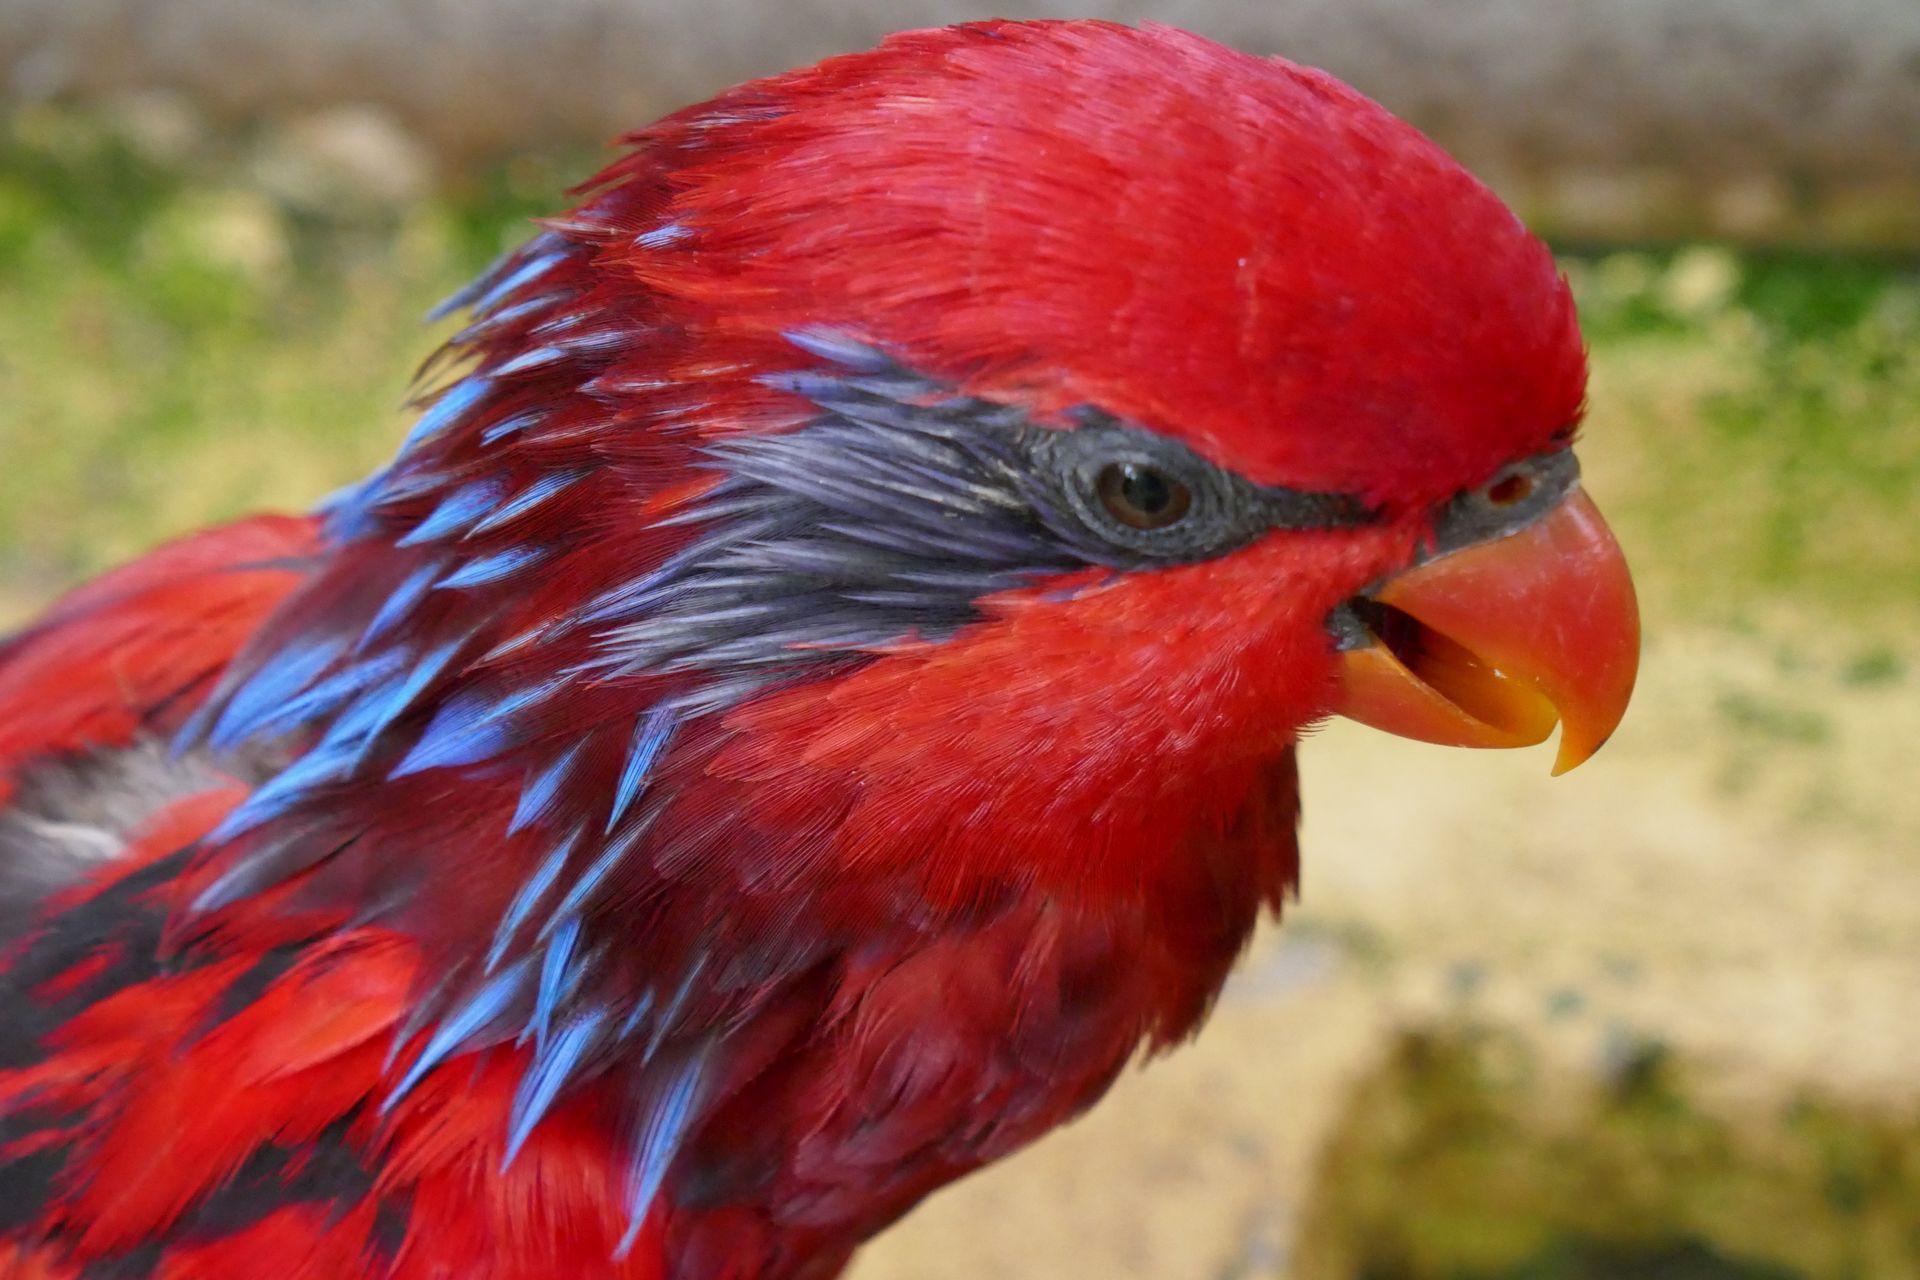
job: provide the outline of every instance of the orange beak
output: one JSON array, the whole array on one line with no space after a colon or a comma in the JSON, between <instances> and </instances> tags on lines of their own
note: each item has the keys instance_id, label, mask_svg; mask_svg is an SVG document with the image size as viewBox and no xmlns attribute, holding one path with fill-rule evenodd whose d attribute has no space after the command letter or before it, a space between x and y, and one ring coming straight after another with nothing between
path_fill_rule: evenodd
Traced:
<instances>
[{"instance_id":1,"label":"orange beak","mask_svg":"<svg viewBox=\"0 0 1920 1280\"><path fill-rule=\"evenodd\" d=\"M1563 727L1554 774L1567 772L1599 750L1624 715L1636 677L1639 648L1639 616L1631 578L1616 541L1592 502L1577 488L1559 506L1515 533L1449 553L1409 569L1372 594L1368 618L1377 642L1342 653L1340 714L1395 734L1445 745L1510 748L1543 742L1557 722Z\"/></svg>"}]
</instances>

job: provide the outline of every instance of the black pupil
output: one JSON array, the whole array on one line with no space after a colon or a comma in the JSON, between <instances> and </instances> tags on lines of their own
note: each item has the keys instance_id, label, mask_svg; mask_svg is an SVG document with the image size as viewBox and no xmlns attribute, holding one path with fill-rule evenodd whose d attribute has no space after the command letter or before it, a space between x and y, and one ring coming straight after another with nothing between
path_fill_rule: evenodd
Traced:
<instances>
[{"instance_id":1,"label":"black pupil","mask_svg":"<svg viewBox=\"0 0 1920 1280\"><path fill-rule=\"evenodd\" d=\"M1150 517L1164 514L1173 503L1173 489L1166 477L1151 469L1129 464L1122 467L1121 496L1126 503L1142 514Z\"/></svg>"},{"instance_id":2,"label":"black pupil","mask_svg":"<svg viewBox=\"0 0 1920 1280\"><path fill-rule=\"evenodd\" d=\"M1113 518L1135 529L1159 529L1176 522L1186 514L1192 503L1192 493L1184 483L1151 466L1129 461L1108 464L1098 475L1097 488L1099 499Z\"/></svg>"}]
</instances>

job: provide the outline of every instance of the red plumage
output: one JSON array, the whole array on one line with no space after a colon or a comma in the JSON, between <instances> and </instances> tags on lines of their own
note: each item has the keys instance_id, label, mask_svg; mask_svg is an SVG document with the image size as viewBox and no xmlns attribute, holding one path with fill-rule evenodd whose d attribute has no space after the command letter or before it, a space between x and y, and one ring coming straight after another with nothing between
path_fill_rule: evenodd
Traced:
<instances>
[{"instance_id":1,"label":"red plumage","mask_svg":"<svg viewBox=\"0 0 1920 1280\"><path fill-rule=\"evenodd\" d=\"M307 518L264 516L187 537L73 591L33 626L0 644L0 801L7 797L7 774L38 755L129 743L138 732L163 732L183 719L240 647L299 579L303 560L317 551L316 526Z\"/></svg>"},{"instance_id":2,"label":"red plumage","mask_svg":"<svg viewBox=\"0 0 1920 1280\"><path fill-rule=\"evenodd\" d=\"M77 591L0 653L0 849L23 868L2 1004L22 1019L21 1045L0 1061L0 1238L21 1275L524 1277L827 1278L863 1240L943 1183L1021 1146L1094 1102L1139 1047L1163 1048L1195 1030L1263 909L1277 909L1296 881L1294 740L1340 703L1340 653L1330 618L1449 538L1446 510L1517 461L1560 452L1579 408L1584 363L1566 292L1544 248L1431 144L1331 78L1163 28L998 22L897 37L878 50L744 87L641 132L568 214L469 289L449 380L392 466L312 520L262 518L187 539ZM1113 476L1186 495L1167 539L1112 504ZM107 855L82 859L48 827L89 832Z\"/></svg>"}]
</instances>

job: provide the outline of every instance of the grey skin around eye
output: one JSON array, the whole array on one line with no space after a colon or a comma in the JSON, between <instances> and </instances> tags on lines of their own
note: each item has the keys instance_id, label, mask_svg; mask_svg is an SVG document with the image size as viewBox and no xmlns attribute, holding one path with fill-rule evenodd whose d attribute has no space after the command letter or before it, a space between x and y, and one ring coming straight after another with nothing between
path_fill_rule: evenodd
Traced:
<instances>
[{"instance_id":1,"label":"grey skin around eye","mask_svg":"<svg viewBox=\"0 0 1920 1280\"><path fill-rule=\"evenodd\" d=\"M1430 550L1424 558L1432 558L1476 543L1495 540L1521 530L1558 505L1579 484L1579 462L1570 448L1561 448L1512 462L1483 484L1459 493L1444 506L1435 520Z\"/></svg>"},{"instance_id":2,"label":"grey skin around eye","mask_svg":"<svg viewBox=\"0 0 1920 1280\"><path fill-rule=\"evenodd\" d=\"M1064 431L1025 427L1023 443L1034 483L1048 486L1051 495L1090 533L1117 550L1133 555L1136 564L1192 562L1228 553L1273 530L1343 527L1367 522L1374 515L1351 495L1300 491L1257 484L1233 472L1214 466L1177 440L1125 424L1096 410L1081 410L1080 425ZM1159 528L1139 528L1111 515L1098 494L1099 476L1112 466L1144 467L1189 490L1192 504L1182 517Z\"/></svg>"}]
</instances>

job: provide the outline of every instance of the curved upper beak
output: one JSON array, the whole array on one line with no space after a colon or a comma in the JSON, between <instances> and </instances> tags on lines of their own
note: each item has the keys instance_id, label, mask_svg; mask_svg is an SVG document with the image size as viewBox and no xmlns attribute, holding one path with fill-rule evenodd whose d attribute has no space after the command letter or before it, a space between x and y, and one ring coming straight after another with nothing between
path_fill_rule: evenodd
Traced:
<instances>
[{"instance_id":1,"label":"curved upper beak","mask_svg":"<svg viewBox=\"0 0 1920 1280\"><path fill-rule=\"evenodd\" d=\"M1567 772L1597 752L1624 716L1636 677L1639 649L1639 616L1631 578L1616 541L1592 502L1577 488L1553 510L1514 533L1439 556L1399 574L1372 594L1364 616L1375 642L1342 653L1339 713L1396 734L1446 745L1501 747L1530 745L1546 740L1557 721L1562 728L1554 774Z\"/></svg>"}]
</instances>

